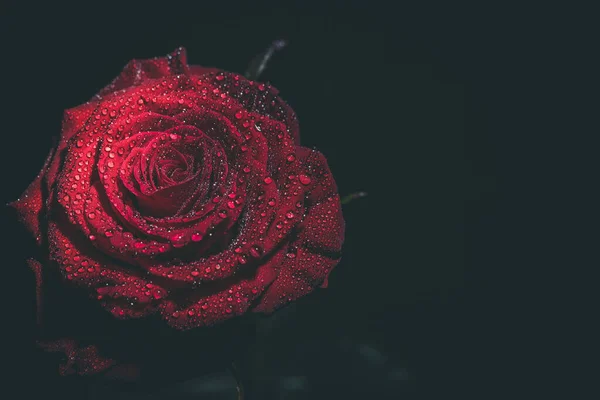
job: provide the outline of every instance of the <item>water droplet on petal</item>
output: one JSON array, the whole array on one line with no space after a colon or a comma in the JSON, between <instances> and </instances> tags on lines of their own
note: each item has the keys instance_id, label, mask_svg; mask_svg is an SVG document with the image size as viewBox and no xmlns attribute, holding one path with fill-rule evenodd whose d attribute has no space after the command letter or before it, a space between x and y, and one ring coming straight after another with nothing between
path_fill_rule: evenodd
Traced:
<instances>
[{"instance_id":1,"label":"water droplet on petal","mask_svg":"<svg viewBox=\"0 0 600 400\"><path fill-rule=\"evenodd\" d=\"M311 183L311 178L306 175L303 174L299 175L299 177L300 182L304 185L307 185Z\"/></svg>"},{"instance_id":2,"label":"water droplet on petal","mask_svg":"<svg viewBox=\"0 0 600 400\"><path fill-rule=\"evenodd\" d=\"M191 240L195 242L201 241L203 237L203 235L199 233L195 233L191 235Z\"/></svg>"},{"instance_id":3,"label":"water droplet on petal","mask_svg":"<svg viewBox=\"0 0 600 400\"><path fill-rule=\"evenodd\" d=\"M296 257L296 253L294 249L292 249L285 255L289 258L292 259Z\"/></svg>"},{"instance_id":4,"label":"water droplet on petal","mask_svg":"<svg viewBox=\"0 0 600 400\"><path fill-rule=\"evenodd\" d=\"M260 257L262 253L262 249L258 246L253 246L250 250L250 255L256 258Z\"/></svg>"},{"instance_id":5,"label":"water droplet on petal","mask_svg":"<svg viewBox=\"0 0 600 400\"><path fill-rule=\"evenodd\" d=\"M184 246L185 244L184 238L185 238L184 234L180 233L179 233L172 235L170 239L173 246L174 247L179 248Z\"/></svg>"}]
</instances>

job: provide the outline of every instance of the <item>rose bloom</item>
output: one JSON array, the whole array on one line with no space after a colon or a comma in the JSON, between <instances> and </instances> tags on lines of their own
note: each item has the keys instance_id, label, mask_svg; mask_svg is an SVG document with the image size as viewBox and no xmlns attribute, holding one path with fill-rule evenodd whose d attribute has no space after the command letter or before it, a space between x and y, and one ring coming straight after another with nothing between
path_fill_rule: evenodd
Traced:
<instances>
[{"instance_id":1,"label":"rose bloom","mask_svg":"<svg viewBox=\"0 0 600 400\"><path fill-rule=\"evenodd\" d=\"M301 146L296 116L271 85L248 80L242 76L212 68L187 65L184 48L165 57L130 61L119 76L87 103L66 111L60 140L47 159L43 169L18 200L12 203L29 231L35 236L41 256L29 261L36 274L40 311L47 278L58 274L64 301L75 303L91 296L90 314L98 304L117 319L159 318L164 325L179 331L214 325L249 312L269 313L326 284L328 274L339 261L344 232L344 223L336 185L322 153ZM114 365L118 360L102 355L102 349L94 344L67 337L41 343L46 349L65 352L67 358L62 373L93 374ZM44 317L39 319L42 326L53 323Z\"/></svg>"}]
</instances>

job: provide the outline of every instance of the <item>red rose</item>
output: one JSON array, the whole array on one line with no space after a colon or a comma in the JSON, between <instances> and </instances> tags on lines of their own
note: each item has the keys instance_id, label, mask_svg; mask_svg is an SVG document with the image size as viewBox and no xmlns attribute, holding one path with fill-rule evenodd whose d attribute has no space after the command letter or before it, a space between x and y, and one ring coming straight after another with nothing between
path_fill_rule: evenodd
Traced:
<instances>
[{"instance_id":1,"label":"red rose","mask_svg":"<svg viewBox=\"0 0 600 400\"><path fill-rule=\"evenodd\" d=\"M269 313L325 284L328 275L339 260L345 227L336 186L323 154L299 145L299 128L294 112L277 95L277 90L267 84L250 81L237 74L187 64L183 48L166 57L131 61L120 75L89 102L65 112L61 140L48 158L41 172L14 206L42 249L47 250L48 259L33 263L39 278L44 269L58 269L65 284L83 288L116 318L128 319L157 314L170 326L179 330L208 326L251 311ZM96 355L93 347L76 350L73 342L62 342L56 346L72 355ZM92 373L107 366L98 362Z\"/></svg>"}]
</instances>

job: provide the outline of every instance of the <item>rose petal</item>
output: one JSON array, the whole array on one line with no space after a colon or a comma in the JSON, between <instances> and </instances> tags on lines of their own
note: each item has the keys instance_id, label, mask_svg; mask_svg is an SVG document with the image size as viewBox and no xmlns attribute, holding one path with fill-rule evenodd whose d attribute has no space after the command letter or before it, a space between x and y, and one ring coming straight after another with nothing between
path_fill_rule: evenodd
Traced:
<instances>
[{"instance_id":1,"label":"rose petal","mask_svg":"<svg viewBox=\"0 0 600 400\"><path fill-rule=\"evenodd\" d=\"M159 57L150 59L136 60L131 60L124 68L120 75L110 84L101 90L97 96L102 97L108 94L140 84L149 79L155 79L167 76L181 74L189 75L190 71L187 62L186 50L181 47L165 57Z\"/></svg>"},{"instance_id":2,"label":"rose petal","mask_svg":"<svg viewBox=\"0 0 600 400\"><path fill-rule=\"evenodd\" d=\"M290 251L289 256L280 266L278 270L278 275L274 282L270 285L266 292L261 298L259 304L253 308L253 312L271 313L287 304L296 300L306 295L322 284L335 265L339 263L339 258L331 258L321 255L313 253L307 249L300 247Z\"/></svg>"},{"instance_id":3,"label":"rose petal","mask_svg":"<svg viewBox=\"0 0 600 400\"><path fill-rule=\"evenodd\" d=\"M344 223L341 209L341 205L336 186L323 155L315 151L299 147L297 152L302 169L298 172L305 177L302 184L307 187L308 200L306 215L298 228L296 239L289 244L289 251L287 259L280 267L278 277L269 288L254 311L261 312L271 312L284 305L305 295L326 282L327 277L333 268L339 261L344 234Z\"/></svg>"},{"instance_id":4,"label":"rose petal","mask_svg":"<svg viewBox=\"0 0 600 400\"><path fill-rule=\"evenodd\" d=\"M241 103L242 107L251 112L257 113L282 122L287 126L290 134L296 145L300 144L300 138L298 121L294 112L290 106L278 96L278 90L271 85L248 80L242 76L235 74L221 71L219 72L205 75L204 79L208 81L220 91L234 98Z\"/></svg>"},{"instance_id":5,"label":"rose petal","mask_svg":"<svg viewBox=\"0 0 600 400\"><path fill-rule=\"evenodd\" d=\"M118 289L117 293L142 294L147 291L148 284L153 283L139 277L133 270L126 270L110 263L90 245L88 241L81 237L69 227L67 221L52 220L49 225L50 259L56 262L64 279L76 285L90 289L111 286ZM127 297L127 302L115 302L113 298L97 298L103 301L103 305L117 317L122 318L136 318L155 313L155 300L151 303ZM152 285L152 292L167 293L164 289L157 285Z\"/></svg>"},{"instance_id":6,"label":"rose petal","mask_svg":"<svg viewBox=\"0 0 600 400\"><path fill-rule=\"evenodd\" d=\"M222 284L211 293L206 294L201 292L191 293L183 304L178 304L175 300L169 299L161 304L161 314L171 327L183 330L204 326L210 326L236 316L242 315L251 307L253 303L276 278L276 273L273 266L279 264L284 256L284 251L279 251L270 261L258 267L254 276L244 278L237 282Z\"/></svg>"},{"instance_id":7,"label":"rose petal","mask_svg":"<svg viewBox=\"0 0 600 400\"><path fill-rule=\"evenodd\" d=\"M43 181L49 167L51 159L54 154L54 149L52 149L46 159L41 171L18 199L8 204L16 210L19 216L20 221L24 224L26 228L34 237L38 245L42 243L42 233L40 230L40 220L43 216L41 213L44 206L47 195L44 193L47 193L43 185Z\"/></svg>"}]
</instances>

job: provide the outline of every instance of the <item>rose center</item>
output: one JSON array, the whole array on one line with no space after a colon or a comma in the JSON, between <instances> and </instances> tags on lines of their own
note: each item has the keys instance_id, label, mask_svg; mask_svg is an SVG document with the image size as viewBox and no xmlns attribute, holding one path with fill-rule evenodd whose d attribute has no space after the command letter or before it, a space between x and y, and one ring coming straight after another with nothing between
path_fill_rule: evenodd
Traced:
<instances>
[{"instance_id":1,"label":"rose center","mask_svg":"<svg viewBox=\"0 0 600 400\"><path fill-rule=\"evenodd\" d=\"M154 162L151 162L152 167L152 181L157 190L179 184L186 180L196 172L202 168L201 163L201 155L200 151L193 151L199 149L194 149L176 148L178 146L170 145L162 148L157 151Z\"/></svg>"}]
</instances>

